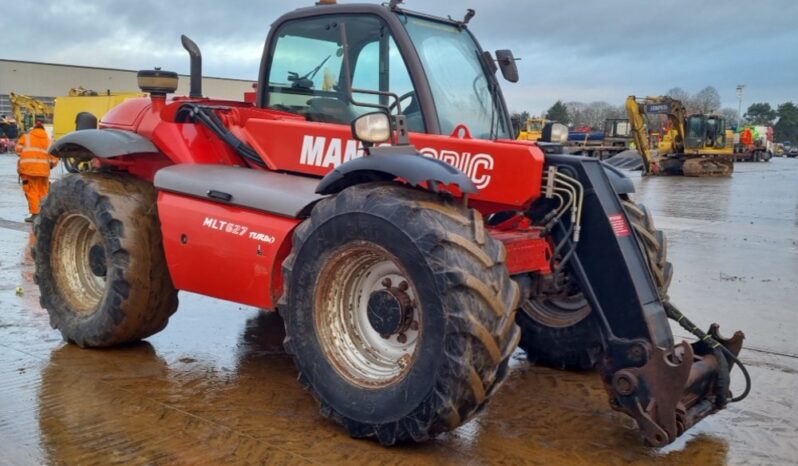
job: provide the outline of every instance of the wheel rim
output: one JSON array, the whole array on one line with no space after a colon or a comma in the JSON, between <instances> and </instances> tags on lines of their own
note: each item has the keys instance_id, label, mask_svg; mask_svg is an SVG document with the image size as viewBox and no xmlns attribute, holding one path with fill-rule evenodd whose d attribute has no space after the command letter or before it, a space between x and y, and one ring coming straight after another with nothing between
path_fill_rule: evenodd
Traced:
<instances>
[{"instance_id":1,"label":"wheel rim","mask_svg":"<svg viewBox=\"0 0 798 466\"><path fill-rule=\"evenodd\" d=\"M418 302L416 288L398 259L383 248L368 242L355 242L336 250L320 272L315 291L314 321L319 341L325 354L339 373L351 383L368 388L381 388L401 381L411 369L415 361L421 336L421 309ZM402 304L402 316L390 334L380 334L378 328L386 331L384 327L375 326L374 314L388 309L375 309L375 303L381 302L379 298L386 298L390 301L395 296L396 302Z\"/></svg>"},{"instance_id":2,"label":"wheel rim","mask_svg":"<svg viewBox=\"0 0 798 466\"><path fill-rule=\"evenodd\" d=\"M55 282L60 293L72 310L84 315L91 315L98 309L105 293L106 277L104 250L102 238L93 222L84 215L74 213L63 216L58 222L54 230L51 260Z\"/></svg>"}]
</instances>

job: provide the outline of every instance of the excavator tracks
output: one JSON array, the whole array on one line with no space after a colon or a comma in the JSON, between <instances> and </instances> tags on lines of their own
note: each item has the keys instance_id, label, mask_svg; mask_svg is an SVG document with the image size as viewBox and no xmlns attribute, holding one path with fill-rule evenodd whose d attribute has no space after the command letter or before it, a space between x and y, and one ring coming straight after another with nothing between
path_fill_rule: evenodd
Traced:
<instances>
[{"instance_id":1,"label":"excavator tracks","mask_svg":"<svg viewBox=\"0 0 798 466\"><path fill-rule=\"evenodd\" d=\"M684 176L697 177L716 177L729 176L733 173L734 169L733 163L731 159L723 157L695 157L693 158L688 158L684 161L682 169Z\"/></svg>"}]
</instances>

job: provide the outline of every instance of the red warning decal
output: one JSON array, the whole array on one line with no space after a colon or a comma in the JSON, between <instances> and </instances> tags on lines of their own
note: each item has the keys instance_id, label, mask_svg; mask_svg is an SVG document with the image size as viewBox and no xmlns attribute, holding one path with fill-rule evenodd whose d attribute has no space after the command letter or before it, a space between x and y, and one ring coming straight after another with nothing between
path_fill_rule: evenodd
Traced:
<instances>
[{"instance_id":1,"label":"red warning decal","mask_svg":"<svg viewBox=\"0 0 798 466\"><path fill-rule=\"evenodd\" d=\"M626 237L630 235L630 230L627 222L623 214L619 213L617 214L613 214L608 217L616 237Z\"/></svg>"}]
</instances>

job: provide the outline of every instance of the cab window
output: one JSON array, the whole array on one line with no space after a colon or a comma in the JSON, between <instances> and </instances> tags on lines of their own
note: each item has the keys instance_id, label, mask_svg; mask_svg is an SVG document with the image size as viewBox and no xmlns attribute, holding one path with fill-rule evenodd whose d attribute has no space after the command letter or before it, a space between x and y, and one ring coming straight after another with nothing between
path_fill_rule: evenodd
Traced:
<instances>
[{"instance_id":1,"label":"cab window","mask_svg":"<svg viewBox=\"0 0 798 466\"><path fill-rule=\"evenodd\" d=\"M387 27L379 18L370 16L339 15L320 18L302 19L289 22L280 27L269 67L267 107L304 115L308 120L349 125L357 116L376 110L366 106L357 106L348 101L345 88L341 85L344 81L343 54L340 25L345 23L348 36L351 72L353 88L389 92L407 97L402 101L402 110L407 115L411 130L423 131L424 127L418 106L414 101L413 87L406 65ZM391 105L394 99L363 93L354 93L355 101L372 104Z\"/></svg>"},{"instance_id":2,"label":"cab window","mask_svg":"<svg viewBox=\"0 0 798 466\"><path fill-rule=\"evenodd\" d=\"M716 133L714 145L717 148L724 148L726 145L726 128L725 119L719 118L715 120L717 121L716 128L717 128Z\"/></svg>"},{"instance_id":3,"label":"cab window","mask_svg":"<svg viewBox=\"0 0 798 466\"><path fill-rule=\"evenodd\" d=\"M686 127L687 138L686 145L691 148L702 148L705 144L705 139L707 131L705 119L700 116L692 116L687 118Z\"/></svg>"}]
</instances>

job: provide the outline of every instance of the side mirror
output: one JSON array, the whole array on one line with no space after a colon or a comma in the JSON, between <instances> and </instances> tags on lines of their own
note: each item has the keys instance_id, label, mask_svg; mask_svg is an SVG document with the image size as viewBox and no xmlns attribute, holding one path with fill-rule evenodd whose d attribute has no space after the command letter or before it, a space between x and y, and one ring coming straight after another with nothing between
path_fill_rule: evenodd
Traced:
<instances>
[{"instance_id":1,"label":"side mirror","mask_svg":"<svg viewBox=\"0 0 798 466\"><path fill-rule=\"evenodd\" d=\"M496 50L496 58L500 69L504 78L508 81L514 83L518 82L519 76L515 58L511 50L505 50Z\"/></svg>"},{"instance_id":2,"label":"side mirror","mask_svg":"<svg viewBox=\"0 0 798 466\"><path fill-rule=\"evenodd\" d=\"M555 143L564 144L568 141L569 131L567 126L559 123L547 123L544 127L542 131L541 141Z\"/></svg>"},{"instance_id":3,"label":"side mirror","mask_svg":"<svg viewBox=\"0 0 798 466\"><path fill-rule=\"evenodd\" d=\"M360 116L352 122L352 133L355 139L365 143L375 144L385 142L391 140L391 126L389 116L383 112L372 112Z\"/></svg>"}]
</instances>

